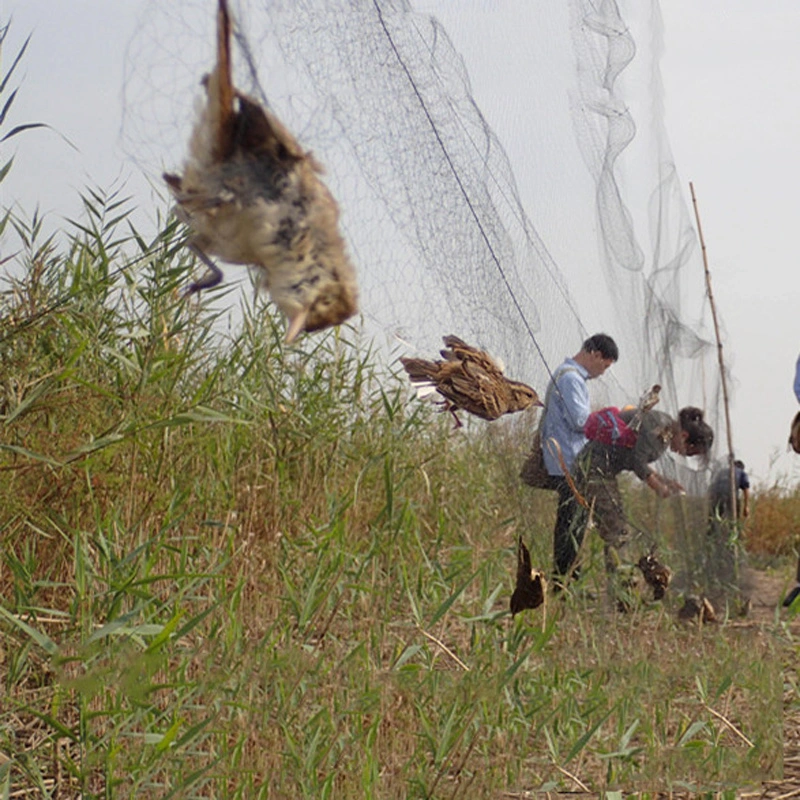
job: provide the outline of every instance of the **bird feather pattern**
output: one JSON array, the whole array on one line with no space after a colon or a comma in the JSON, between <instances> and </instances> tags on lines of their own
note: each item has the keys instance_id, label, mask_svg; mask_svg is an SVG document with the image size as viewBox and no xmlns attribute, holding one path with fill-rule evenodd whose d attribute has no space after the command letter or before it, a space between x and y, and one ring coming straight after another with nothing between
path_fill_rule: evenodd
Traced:
<instances>
[{"instance_id":1,"label":"bird feather pattern","mask_svg":"<svg viewBox=\"0 0 800 800\"><path fill-rule=\"evenodd\" d=\"M218 284L223 274L209 257L214 256L231 263L250 266L257 270L259 287L265 289L289 321L287 342L303 331L314 331L344 322L357 311L356 275L339 230L339 206L320 177L323 169L310 152L306 152L279 119L255 100L235 90L231 74L231 20L226 0L218 0L217 25L217 64L203 82L207 99L192 131L183 175L167 174L163 176L176 201L176 213L192 230L190 245L210 270L188 289L190 293Z\"/></svg>"},{"instance_id":2,"label":"bird feather pattern","mask_svg":"<svg viewBox=\"0 0 800 800\"><path fill-rule=\"evenodd\" d=\"M430 361L424 359L404 357L400 359L410 379L417 387L432 386L444 399L444 409L453 413L458 428L461 424L456 413L460 409L491 422L505 414L517 412L533 406L542 404L535 390L523 383L507 379L498 364L485 352L469 345L454 335L442 337L446 348L441 351L443 360Z\"/></svg>"}]
</instances>

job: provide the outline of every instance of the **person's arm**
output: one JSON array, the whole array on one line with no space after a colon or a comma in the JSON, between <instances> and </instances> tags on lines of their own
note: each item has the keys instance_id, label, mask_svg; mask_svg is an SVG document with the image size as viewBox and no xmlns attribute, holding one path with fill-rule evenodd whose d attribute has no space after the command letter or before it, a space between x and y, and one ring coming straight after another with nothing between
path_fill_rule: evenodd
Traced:
<instances>
[{"instance_id":1,"label":"person's arm","mask_svg":"<svg viewBox=\"0 0 800 800\"><path fill-rule=\"evenodd\" d=\"M648 476L645 481L646 484L657 493L660 497L664 498L669 497L673 493L667 485L666 481L657 473L653 471Z\"/></svg>"},{"instance_id":2,"label":"person's arm","mask_svg":"<svg viewBox=\"0 0 800 800\"><path fill-rule=\"evenodd\" d=\"M742 491L742 517L746 519L749 515L749 488L744 488Z\"/></svg>"},{"instance_id":3,"label":"person's arm","mask_svg":"<svg viewBox=\"0 0 800 800\"><path fill-rule=\"evenodd\" d=\"M649 465L666 451L666 444L660 434L664 426L670 422L669 418L659 412L649 411L643 417L636 444L629 452L630 468L635 474L661 497L667 497L685 493L685 489L681 484L658 473Z\"/></svg>"},{"instance_id":4,"label":"person's arm","mask_svg":"<svg viewBox=\"0 0 800 800\"><path fill-rule=\"evenodd\" d=\"M572 370L561 375L556 384L556 391L558 391L564 406L566 420L575 432L582 432L590 412L589 396L585 381L581 375Z\"/></svg>"},{"instance_id":5,"label":"person's arm","mask_svg":"<svg viewBox=\"0 0 800 800\"><path fill-rule=\"evenodd\" d=\"M672 480L652 471L645 480L646 484L657 493L660 497L665 498L685 493L684 487L676 481Z\"/></svg>"}]
</instances>

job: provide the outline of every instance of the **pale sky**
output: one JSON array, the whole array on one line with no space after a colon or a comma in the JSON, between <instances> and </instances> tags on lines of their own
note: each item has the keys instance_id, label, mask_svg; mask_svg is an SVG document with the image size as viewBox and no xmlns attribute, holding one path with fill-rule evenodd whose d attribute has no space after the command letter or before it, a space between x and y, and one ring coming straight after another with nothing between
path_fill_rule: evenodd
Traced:
<instances>
[{"instance_id":1,"label":"pale sky","mask_svg":"<svg viewBox=\"0 0 800 800\"><path fill-rule=\"evenodd\" d=\"M776 470L800 477L800 458L785 451L790 422L798 407L792 389L795 362L800 352L800 269L797 244L800 174L800 107L795 99L800 95L800 4L787 0L769 0L765 2L666 0L662 3L666 45L662 71L666 92L666 123L675 160L685 181L694 182L712 273L713 288L726 331L725 350L734 374L732 421L739 454L759 478L767 479L770 460L779 454Z\"/></svg>"},{"instance_id":2,"label":"pale sky","mask_svg":"<svg viewBox=\"0 0 800 800\"><path fill-rule=\"evenodd\" d=\"M800 460L785 453L789 424L797 406L792 390L794 364L800 349L800 275L796 266L797 188L800 184L800 107L797 102L800 86L800 3L791 0L662 0L665 54L661 65L666 125L673 156L689 202L688 181L693 181L698 196L716 298L724 327L725 354L733 370L732 403L735 449L757 481L800 477ZM127 193L135 194L143 220L152 203L146 182L120 147L124 53L146 4L145 0L4 0L2 17L12 17L12 31L2 58L6 68L23 37L34 34L19 75L21 88L10 122L48 122L78 147L76 152L50 131L34 131L6 145L6 155L16 154L15 165L2 188L4 205L16 202L29 212L38 203L41 211L58 218L80 215L79 191L89 184L108 188L125 183ZM494 42L488 24L510 10L511 3L490 0L419 2L415 6L425 12L438 10L458 50L482 27L486 46L498 48L497 62L490 74L476 74L486 66L474 51L464 53L478 101L509 154L529 217L537 224L538 200L527 174L537 155L526 151L525 141L506 141L503 133L513 134L518 107L498 90L494 107L483 108L481 94L495 73L510 99L514 93L514 76L503 70L502 42ZM546 244L568 261L562 235ZM533 8L525 16L525 24L535 23Z\"/></svg>"}]
</instances>

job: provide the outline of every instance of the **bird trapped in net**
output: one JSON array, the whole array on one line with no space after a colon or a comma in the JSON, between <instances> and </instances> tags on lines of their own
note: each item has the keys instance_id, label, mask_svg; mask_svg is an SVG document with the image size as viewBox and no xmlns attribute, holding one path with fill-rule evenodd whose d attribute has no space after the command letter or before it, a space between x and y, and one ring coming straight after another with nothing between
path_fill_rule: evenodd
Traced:
<instances>
[{"instance_id":1,"label":"bird trapped in net","mask_svg":"<svg viewBox=\"0 0 800 800\"><path fill-rule=\"evenodd\" d=\"M684 605L678 610L678 619L685 622L696 621L700 623L710 623L717 622L716 612L712 604L707 598L689 595L685 598Z\"/></svg>"},{"instance_id":2,"label":"bird trapped in net","mask_svg":"<svg viewBox=\"0 0 800 800\"><path fill-rule=\"evenodd\" d=\"M413 384L418 387L433 387L444 399L443 410L451 412L459 428L462 424L456 413L460 409L491 422L506 414L521 411L533 406L543 405L534 389L523 383L506 379L500 366L485 352L469 345L454 335L442 337L446 348L440 351L444 361L430 361L422 359L404 357L400 359Z\"/></svg>"},{"instance_id":3,"label":"bird trapped in net","mask_svg":"<svg viewBox=\"0 0 800 800\"><path fill-rule=\"evenodd\" d=\"M532 568L529 549L524 545L521 535L518 540L516 585L510 600L510 609L513 616L523 610L536 608L544 602L546 583L542 572Z\"/></svg>"},{"instance_id":4,"label":"bird trapped in net","mask_svg":"<svg viewBox=\"0 0 800 800\"><path fill-rule=\"evenodd\" d=\"M324 170L272 113L234 88L231 75L231 23L226 0L219 0L217 19L217 65L203 80L207 100L190 136L188 157L182 175L167 174L163 176L177 203L176 215L192 229L189 245L210 270L187 290L189 294L219 284L223 274L209 257L216 256L228 262L257 268L259 282L288 319L287 341L291 341L302 331L320 330L345 321L357 311L357 290L355 274L338 227L339 211L337 203L319 176Z\"/></svg>"},{"instance_id":5,"label":"bird trapped in net","mask_svg":"<svg viewBox=\"0 0 800 800\"><path fill-rule=\"evenodd\" d=\"M672 572L668 567L664 565L651 553L640 558L637 565L641 571L647 584L653 588L653 596L654 600L662 600L670 583L672 576Z\"/></svg>"}]
</instances>

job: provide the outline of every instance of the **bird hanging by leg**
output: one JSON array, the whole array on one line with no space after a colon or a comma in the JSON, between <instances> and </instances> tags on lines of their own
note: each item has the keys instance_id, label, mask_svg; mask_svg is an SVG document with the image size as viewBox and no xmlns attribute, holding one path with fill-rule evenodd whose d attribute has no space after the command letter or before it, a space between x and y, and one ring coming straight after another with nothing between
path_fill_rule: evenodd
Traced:
<instances>
[{"instance_id":1,"label":"bird hanging by leg","mask_svg":"<svg viewBox=\"0 0 800 800\"><path fill-rule=\"evenodd\" d=\"M231 21L226 0L218 0L217 23L217 65L203 80L207 100L192 132L183 174L164 174L164 178L176 202L176 214L191 230L189 245L209 271L188 289L189 294L219 284L223 275L211 257L256 269L259 288L265 289L288 320L287 343L301 332L319 330L344 322L357 311L357 288L355 274L339 230L339 207L321 179L322 167L271 112L233 87L231 56Z\"/></svg>"}]
</instances>

